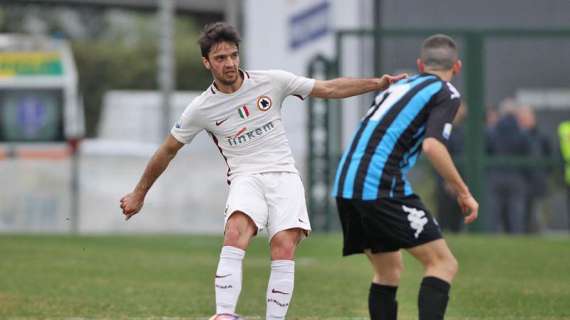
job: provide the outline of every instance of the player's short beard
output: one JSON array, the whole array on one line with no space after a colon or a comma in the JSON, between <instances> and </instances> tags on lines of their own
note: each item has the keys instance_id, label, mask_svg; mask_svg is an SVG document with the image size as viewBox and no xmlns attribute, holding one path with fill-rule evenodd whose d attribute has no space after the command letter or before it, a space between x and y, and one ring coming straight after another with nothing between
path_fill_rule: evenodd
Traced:
<instances>
[{"instance_id":1,"label":"player's short beard","mask_svg":"<svg viewBox=\"0 0 570 320\"><path fill-rule=\"evenodd\" d=\"M234 84L239 79L240 75L240 74L239 70L236 70L235 73L236 76L235 77L233 80L227 80L223 77L221 77L218 79L217 79L220 83L221 84L225 86L230 86Z\"/></svg>"}]
</instances>

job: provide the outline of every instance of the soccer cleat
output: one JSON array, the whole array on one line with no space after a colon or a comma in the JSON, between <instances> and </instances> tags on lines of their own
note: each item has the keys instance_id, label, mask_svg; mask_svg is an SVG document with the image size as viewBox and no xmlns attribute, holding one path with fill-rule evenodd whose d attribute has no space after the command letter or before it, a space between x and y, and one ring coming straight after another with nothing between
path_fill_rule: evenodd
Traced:
<instances>
[{"instance_id":1,"label":"soccer cleat","mask_svg":"<svg viewBox=\"0 0 570 320\"><path fill-rule=\"evenodd\" d=\"M217 314L212 316L209 320L246 320L238 315L234 314L223 313L221 314Z\"/></svg>"}]
</instances>

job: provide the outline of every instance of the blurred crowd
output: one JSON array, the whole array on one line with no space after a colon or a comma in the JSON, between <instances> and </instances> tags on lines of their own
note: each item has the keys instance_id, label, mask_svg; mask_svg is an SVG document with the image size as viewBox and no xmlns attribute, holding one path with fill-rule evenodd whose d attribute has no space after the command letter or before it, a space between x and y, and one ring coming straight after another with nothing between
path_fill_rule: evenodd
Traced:
<instances>
[{"instance_id":1,"label":"blurred crowd","mask_svg":"<svg viewBox=\"0 0 570 320\"><path fill-rule=\"evenodd\" d=\"M488 158L500 161L490 161L486 167L486 183L484 187L486 200L485 225L486 231L511 234L538 233L542 228L539 205L542 198L546 196L548 188L548 179L551 168L540 163L540 159L551 158L553 150L550 140L537 127L536 115L532 106L521 104L511 98L507 98L497 107L488 107L486 111L485 149ZM460 232L463 227L463 216L457 204L455 196L447 186L439 178L436 195L438 220L442 229L449 232ZM467 108L463 103L454 120L454 128L448 146L453 158L461 160L465 146L464 120L467 115ZM504 157L523 157L534 160L517 162L510 161Z\"/></svg>"}]
</instances>

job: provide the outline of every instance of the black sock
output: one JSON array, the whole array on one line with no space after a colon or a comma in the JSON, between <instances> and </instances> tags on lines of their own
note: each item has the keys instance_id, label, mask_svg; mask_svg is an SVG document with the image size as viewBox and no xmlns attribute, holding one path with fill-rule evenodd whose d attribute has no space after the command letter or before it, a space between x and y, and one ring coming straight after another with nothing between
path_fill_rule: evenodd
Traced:
<instances>
[{"instance_id":1,"label":"black sock","mask_svg":"<svg viewBox=\"0 0 570 320\"><path fill-rule=\"evenodd\" d=\"M398 288L397 286L391 286L372 283L370 288L369 297L369 311L371 320L397 320L397 309L396 292Z\"/></svg>"},{"instance_id":2,"label":"black sock","mask_svg":"<svg viewBox=\"0 0 570 320\"><path fill-rule=\"evenodd\" d=\"M420 289L418 298L419 320L440 320L444 319L444 315L446 310L449 297L450 284L444 280L434 277L429 276L424 278L423 278Z\"/></svg>"}]
</instances>

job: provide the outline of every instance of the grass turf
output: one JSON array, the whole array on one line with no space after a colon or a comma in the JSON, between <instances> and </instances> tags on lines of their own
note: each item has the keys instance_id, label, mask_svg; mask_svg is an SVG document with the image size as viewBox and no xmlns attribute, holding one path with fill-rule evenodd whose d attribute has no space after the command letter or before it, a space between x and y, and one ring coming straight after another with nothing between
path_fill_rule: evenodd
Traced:
<instances>
[{"instance_id":1,"label":"grass turf","mask_svg":"<svg viewBox=\"0 0 570 320\"><path fill-rule=\"evenodd\" d=\"M213 279L222 238L210 236L64 236L42 235L0 235L0 319L43 319L78 318L101 319L159 318L168 317L186 319L205 318L214 312ZM508 237L463 235L448 237L448 242L460 263L460 271L453 285L446 319L570 319L570 238ZM297 253L295 293L288 319L343 319L367 317L367 295L372 272L364 256L340 258L341 236L337 234L315 234L302 244ZM244 261L244 282L237 312L263 320L265 312L265 293L269 270L268 239L261 237L253 241ZM398 293L400 319L417 319L416 298L421 275L421 266L406 253L405 258L406 267Z\"/></svg>"}]
</instances>

